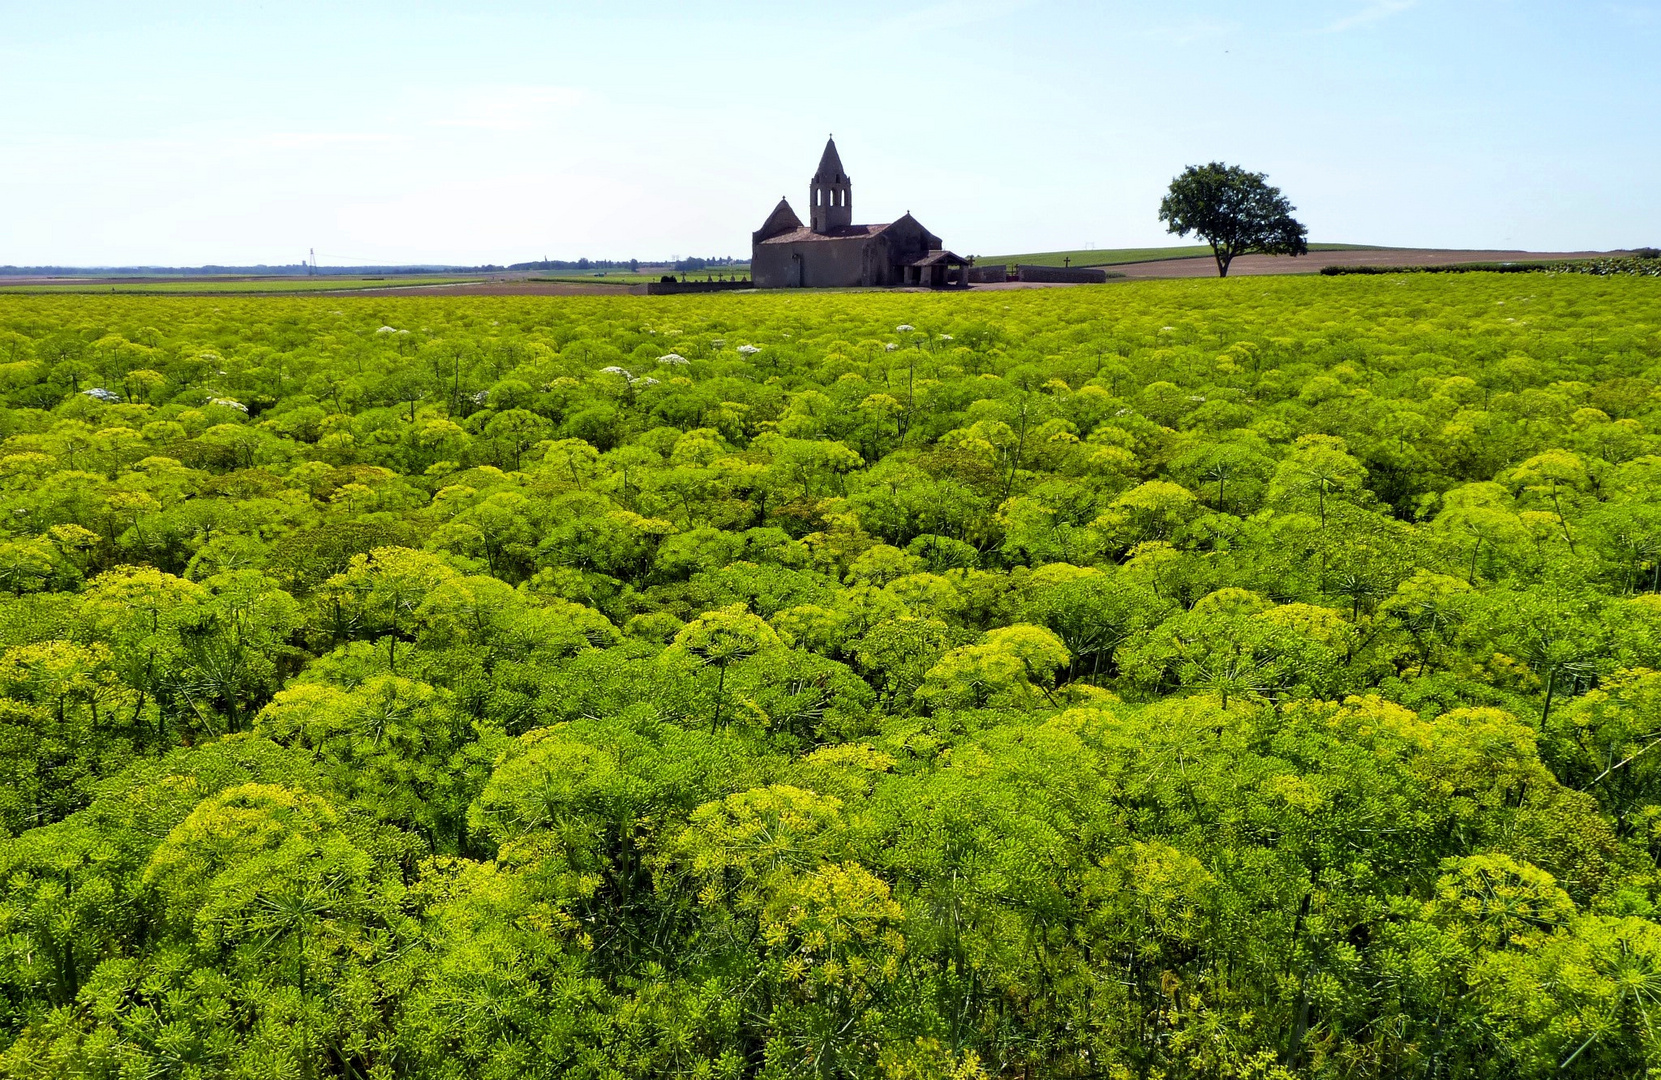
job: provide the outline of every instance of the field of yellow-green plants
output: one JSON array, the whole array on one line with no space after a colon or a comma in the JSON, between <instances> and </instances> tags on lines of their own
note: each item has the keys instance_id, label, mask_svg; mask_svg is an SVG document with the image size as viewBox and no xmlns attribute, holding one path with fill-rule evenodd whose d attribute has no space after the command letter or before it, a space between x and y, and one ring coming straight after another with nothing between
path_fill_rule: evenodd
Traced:
<instances>
[{"instance_id":1,"label":"field of yellow-green plants","mask_svg":"<svg viewBox=\"0 0 1661 1080\"><path fill-rule=\"evenodd\" d=\"M8 1077L1153 1078L1615 1077L1661 1070L1661 292L1649 278L1472 273L1177 281L1032 291L529 298L0 296L0 1074Z\"/></svg>"}]
</instances>

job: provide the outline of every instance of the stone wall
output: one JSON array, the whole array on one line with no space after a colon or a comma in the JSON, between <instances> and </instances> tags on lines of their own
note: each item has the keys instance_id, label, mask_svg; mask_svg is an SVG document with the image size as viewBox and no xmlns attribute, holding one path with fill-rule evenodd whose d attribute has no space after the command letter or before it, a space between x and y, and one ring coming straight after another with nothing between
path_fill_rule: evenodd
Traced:
<instances>
[{"instance_id":1,"label":"stone wall","mask_svg":"<svg viewBox=\"0 0 1661 1080\"><path fill-rule=\"evenodd\" d=\"M637 284L630 287L630 293L638 295L664 295L713 292L740 289L751 289L756 287L752 282L747 280L654 282Z\"/></svg>"},{"instance_id":2,"label":"stone wall","mask_svg":"<svg viewBox=\"0 0 1661 1080\"><path fill-rule=\"evenodd\" d=\"M791 242L758 244L753 247L751 272L756 288L823 288L859 286L867 283L867 251L872 245L868 237L854 237L846 239L822 239Z\"/></svg>"},{"instance_id":3,"label":"stone wall","mask_svg":"<svg viewBox=\"0 0 1661 1080\"><path fill-rule=\"evenodd\" d=\"M970 268L968 281L972 284L1001 283L1008 280L1008 268L1006 264L994 264L983 266L978 265Z\"/></svg>"},{"instance_id":4,"label":"stone wall","mask_svg":"<svg viewBox=\"0 0 1661 1080\"><path fill-rule=\"evenodd\" d=\"M1016 280L1023 282L1050 283L1098 283L1107 282L1109 275L1107 271L1097 268L1077 268L1028 265L1018 265L1016 269Z\"/></svg>"}]
</instances>

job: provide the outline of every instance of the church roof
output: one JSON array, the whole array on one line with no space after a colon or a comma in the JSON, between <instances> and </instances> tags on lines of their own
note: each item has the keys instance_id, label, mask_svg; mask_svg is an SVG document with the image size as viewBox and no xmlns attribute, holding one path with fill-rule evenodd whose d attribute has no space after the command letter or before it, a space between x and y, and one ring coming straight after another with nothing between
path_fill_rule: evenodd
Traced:
<instances>
[{"instance_id":1,"label":"church roof","mask_svg":"<svg viewBox=\"0 0 1661 1080\"><path fill-rule=\"evenodd\" d=\"M806 226L759 240L764 244L788 243L806 241L862 240L877 236L890 227L891 223L854 225L832 229L823 233L816 232Z\"/></svg>"},{"instance_id":2,"label":"church roof","mask_svg":"<svg viewBox=\"0 0 1661 1080\"><path fill-rule=\"evenodd\" d=\"M828 139L816 172L813 178L813 182L841 182L846 180L842 165L833 138Z\"/></svg>"},{"instance_id":3,"label":"church roof","mask_svg":"<svg viewBox=\"0 0 1661 1080\"><path fill-rule=\"evenodd\" d=\"M787 199L782 198L760 229L753 234L753 241L764 241L769 237L788 232L801 229L804 225L788 203Z\"/></svg>"},{"instance_id":4,"label":"church roof","mask_svg":"<svg viewBox=\"0 0 1661 1080\"><path fill-rule=\"evenodd\" d=\"M930 252L925 256L910 261L904 265L923 267L937 265L967 265L969 260L959 256L952 252L944 250L935 250Z\"/></svg>"}]
</instances>

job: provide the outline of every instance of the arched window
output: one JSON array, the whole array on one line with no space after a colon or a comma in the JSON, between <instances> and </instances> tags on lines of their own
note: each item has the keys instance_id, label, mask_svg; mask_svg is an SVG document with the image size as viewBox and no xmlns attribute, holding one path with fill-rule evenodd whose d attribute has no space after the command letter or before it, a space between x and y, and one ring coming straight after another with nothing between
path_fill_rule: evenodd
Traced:
<instances>
[{"instance_id":1,"label":"arched window","mask_svg":"<svg viewBox=\"0 0 1661 1080\"><path fill-rule=\"evenodd\" d=\"M840 206L845 207L847 206L847 192L844 188L840 193Z\"/></svg>"},{"instance_id":2,"label":"arched window","mask_svg":"<svg viewBox=\"0 0 1661 1080\"><path fill-rule=\"evenodd\" d=\"M822 206L823 204L823 190L816 188L815 191L815 205Z\"/></svg>"}]
</instances>

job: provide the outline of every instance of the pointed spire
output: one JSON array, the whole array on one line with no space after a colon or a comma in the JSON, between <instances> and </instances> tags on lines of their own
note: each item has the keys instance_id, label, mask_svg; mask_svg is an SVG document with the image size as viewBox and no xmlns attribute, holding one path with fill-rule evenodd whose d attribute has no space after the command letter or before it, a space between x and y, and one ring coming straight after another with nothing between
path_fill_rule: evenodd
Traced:
<instances>
[{"instance_id":1,"label":"pointed spire","mask_svg":"<svg viewBox=\"0 0 1661 1080\"><path fill-rule=\"evenodd\" d=\"M834 141L834 137L829 137L813 180L817 182L833 183L842 181L844 177L842 165Z\"/></svg>"}]
</instances>

